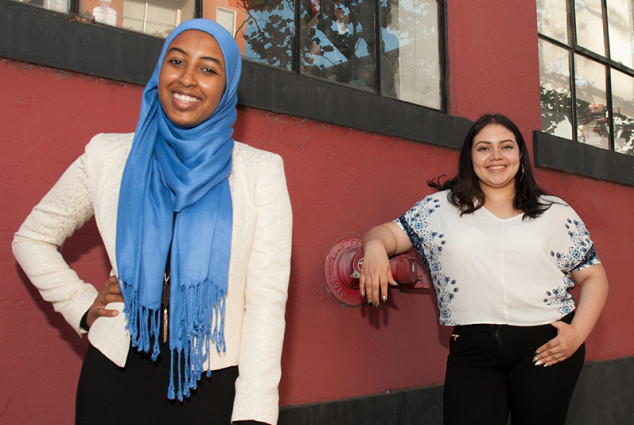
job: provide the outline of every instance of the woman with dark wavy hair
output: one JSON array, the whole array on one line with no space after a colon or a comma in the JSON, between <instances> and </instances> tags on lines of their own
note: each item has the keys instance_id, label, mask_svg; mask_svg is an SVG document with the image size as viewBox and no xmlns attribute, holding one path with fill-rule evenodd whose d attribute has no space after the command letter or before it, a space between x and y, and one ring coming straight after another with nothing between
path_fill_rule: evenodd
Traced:
<instances>
[{"instance_id":1,"label":"woman with dark wavy hair","mask_svg":"<svg viewBox=\"0 0 634 425\"><path fill-rule=\"evenodd\" d=\"M441 185L440 178L429 182L430 187L440 190L449 190L452 203L460 209L462 214L473 212L485 204L485 195L480 185L480 181L474 170L472 151L472 140L486 125L497 124L502 126L513 133L519 153L519 172L515 174L515 194L512 206L519 211L523 211L526 217L536 218L549 208L551 202L539 198L546 194L537 184L534 177L529 156L523 136L515 124L506 117L500 114L488 114L481 117L472 127L466 137L467 143L463 143L459 158L459 175Z\"/></svg>"},{"instance_id":2,"label":"woman with dark wavy hair","mask_svg":"<svg viewBox=\"0 0 634 425\"><path fill-rule=\"evenodd\" d=\"M395 221L373 227L363 236L364 264L360 281L360 294L376 307L387 300L389 285L395 285L390 269L389 257L415 247L426 264L433 282L441 325L453 326L444 387L444 423L448 425L470 424L505 425L510 414L513 424L564 424L573 390L584 362L585 351L584 342L596 324L606 299L608 288L607 278L584 223L570 206L559 198L546 194L535 182L525 142L517 126L502 114L484 115L475 122L466 137L460 154L458 175L442 184L439 177L428 184L439 191L426 197ZM569 291L576 285L581 287L578 303Z\"/></svg>"}]
</instances>

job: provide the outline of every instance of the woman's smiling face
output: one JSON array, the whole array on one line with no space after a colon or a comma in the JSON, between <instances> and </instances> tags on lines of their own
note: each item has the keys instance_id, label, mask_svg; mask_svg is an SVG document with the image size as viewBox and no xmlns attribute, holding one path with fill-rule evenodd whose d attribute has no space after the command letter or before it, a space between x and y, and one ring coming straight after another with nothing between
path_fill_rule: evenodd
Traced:
<instances>
[{"instance_id":1,"label":"woman's smiling face","mask_svg":"<svg viewBox=\"0 0 634 425\"><path fill-rule=\"evenodd\" d=\"M478 178L483 189L490 188L498 189L508 187L515 184L515 177L519 169L520 163L520 149L513 133L501 124L488 124L474 137L472 145L472 160L474 171Z\"/></svg>"},{"instance_id":2,"label":"woman's smiling face","mask_svg":"<svg viewBox=\"0 0 634 425\"><path fill-rule=\"evenodd\" d=\"M188 128L194 127L206 120L217 109L226 87L226 76L224 56L218 43L213 37L205 32L197 30L189 30L181 33L171 43L165 55L159 75L158 88L159 101L166 116L175 124L181 127Z\"/></svg>"}]
</instances>

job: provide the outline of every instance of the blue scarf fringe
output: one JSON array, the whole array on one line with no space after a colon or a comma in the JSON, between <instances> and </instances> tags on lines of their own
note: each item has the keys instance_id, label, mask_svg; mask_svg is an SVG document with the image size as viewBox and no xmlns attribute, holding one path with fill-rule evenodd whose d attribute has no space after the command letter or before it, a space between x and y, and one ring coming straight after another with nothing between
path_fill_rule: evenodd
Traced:
<instances>
[{"instance_id":1,"label":"blue scarf fringe","mask_svg":"<svg viewBox=\"0 0 634 425\"><path fill-rule=\"evenodd\" d=\"M183 397L189 397L192 390L196 390L198 382L205 371L203 365L207 363L206 372L207 377L211 377L211 359L210 352L212 343L218 353L226 352L226 344L224 332L225 306L225 294L220 291L209 291L213 288L209 283L205 282L200 284L188 287L181 295L181 301L186 308L180 310L182 316L175 321L182 324L193 323L192 330L179 329L190 336L185 342L183 347L173 347L170 340L170 380L168 390L168 398L183 401ZM124 282L119 282L123 292L127 294L124 311L128 319L128 329L131 335L131 342L132 346L144 352L150 353L152 360L156 361L160 352L160 335L161 319L160 310L152 310L144 307L134 308L138 302L138 293L131 291L131 287ZM190 313L196 318L192 321L187 320ZM179 330L173 327L170 320L170 332ZM214 305L211 309L204 308L205 305ZM191 296L186 296L189 291Z\"/></svg>"}]
</instances>

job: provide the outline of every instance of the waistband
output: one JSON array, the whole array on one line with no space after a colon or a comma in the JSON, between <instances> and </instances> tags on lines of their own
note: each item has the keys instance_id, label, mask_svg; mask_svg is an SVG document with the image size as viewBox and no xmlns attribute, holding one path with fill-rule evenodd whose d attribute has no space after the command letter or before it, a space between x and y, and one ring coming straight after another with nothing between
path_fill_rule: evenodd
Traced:
<instances>
[{"instance_id":1,"label":"waistband","mask_svg":"<svg viewBox=\"0 0 634 425\"><path fill-rule=\"evenodd\" d=\"M530 326L521 326L501 324L471 324L467 325L458 325L453 328L456 330L464 329L467 330L481 330L498 329L503 327L523 329L536 329L548 327L551 327L551 324L540 325ZM575 315L574 311L559 319L559 321L562 321L570 325Z\"/></svg>"}]
</instances>

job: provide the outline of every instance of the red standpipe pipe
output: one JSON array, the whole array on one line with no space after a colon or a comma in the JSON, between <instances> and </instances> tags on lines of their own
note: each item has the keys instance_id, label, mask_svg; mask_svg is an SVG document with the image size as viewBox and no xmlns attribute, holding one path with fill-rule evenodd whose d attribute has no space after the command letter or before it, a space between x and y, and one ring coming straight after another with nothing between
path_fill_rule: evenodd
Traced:
<instances>
[{"instance_id":1,"label":"red standpipe pipe","mask_svg":"<svg viewBox=\"0 0 634 425\"><path fill-rule=\"evenodd\" d=\"M327 288L336 299L345 305L357 306L363 303L359 290L359 280L363 263L363 253L361 239L348 236L340 239L333 244L326 258L325 265L325 273ZM430 288L430 280L422 260L414 248L389 259L393 278L401 286L405 286L409 289Z\"/></svg>"}]
</instances>

